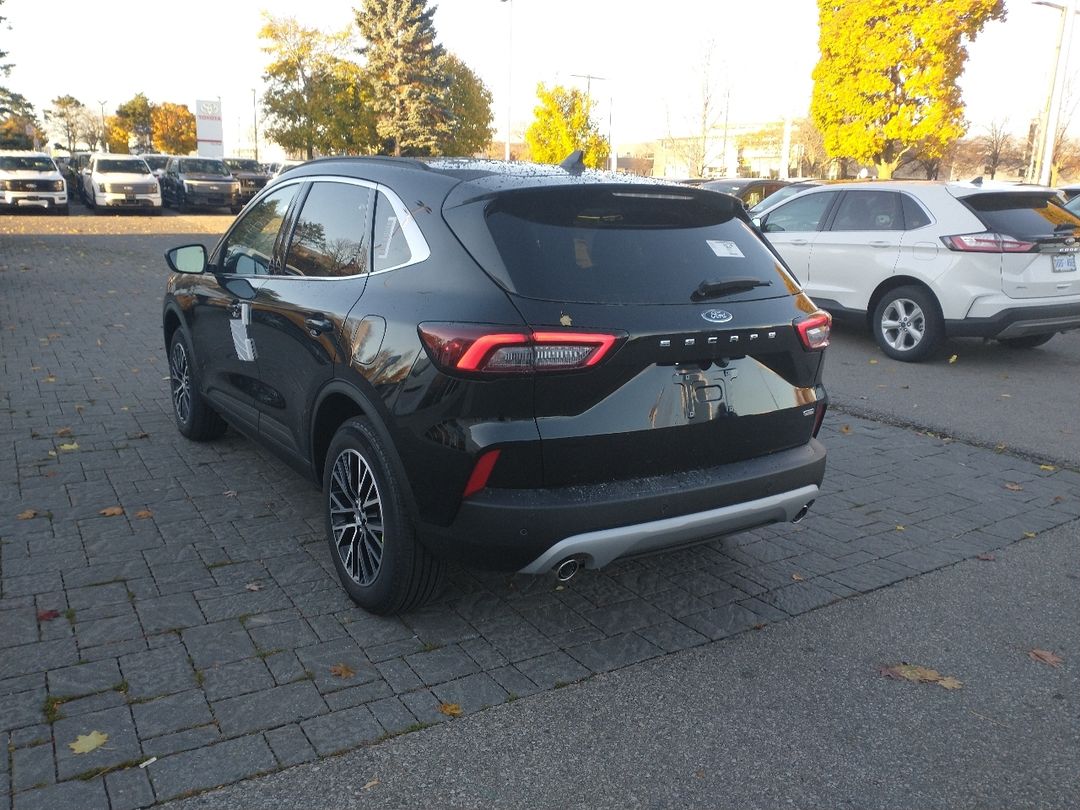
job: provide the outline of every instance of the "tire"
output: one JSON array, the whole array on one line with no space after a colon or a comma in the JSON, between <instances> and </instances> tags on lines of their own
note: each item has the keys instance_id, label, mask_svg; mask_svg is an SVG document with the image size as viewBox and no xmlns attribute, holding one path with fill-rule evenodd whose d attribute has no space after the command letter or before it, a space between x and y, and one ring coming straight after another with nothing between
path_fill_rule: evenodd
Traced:
<instances>
[{"instance_id":1,"label":"tire","mask_svg":"<svg viewBox=\"0 0 1080 810\"><path fill-rule=\"evenodd\" d=\"M1032 335L1015 338L1011 338L999 339L998 342L1004 346L1017 349L1030 349L1043 345L1053 338L1058 333L1048 333L1050 334Z\"/></svg>"},{"instance_id":2,"label":"tire","mask_svg":"<svg viewBox=\"0 0 1080 810\"><path fill-rule=\"evenodd\" d=\"M178 192L176 198L176 206L178 213L183 214L188 213L190 209L186 199L186 195L182 192Z\"/></svg>"},{"instance_id":3,"label":"tire","mask_svg":"<svg viewBox=\"0 0 1080 810\"><path fill-rule=\"evenodd\" d=\"M170 390L174 416L179 432L186 437L195 441L206 441L218 438L225 432L227 424L210 406L199 391L198 381L195 376L190 347L182 331L179 327L174 333L169 344Z\"/></svg>"},{"instance_id":4,"label":"tire","mask_svg":"<svg viewBox=\"0 0 1080 810\"><path fill-rule=\"evenodd\" d=\"M240 213L243 207L239 205L235 205L230 207L231 214L236 215Z\"/></svg>"},{"instance_id":5,"label":"tire","mask_svg":"<svg viewBox=\"0 0 1080 810\"><path fill-rule=\"evenodd\" d=\"M326 532L332 558L343 587L356 604L371 613L383 615L400 613L416 608L428 601L438 592L442 584L443 566L417 539L413 522L408 512L401 482L387 447L366 418L353 418L342 424L331 441L323 474L323 490Z\"/></svg>"},{"instance_id":6,"label":"tire","mask_svg":"<svg viewBox=\"0 0 1080 810\"><path fill-rule=\"evenodd\" d=\"M70 216L70 206L66 204L61 207L54 209L56 215L61 216Z\"/></svg>"},{"instance_id":7,"label":"tire","mask_svg":"<svg viewBox=\"0 0 1080 810\"><path fill-rule=\"evenodd\" d=\"M871 323L875 340L886 355L894 359L907 362L916 362L927 358L944 337L944 324L938 303L932 294L924 288L915 286L904 286L889 291L881 299L875 308Z\"/></svg>"}]
</instances>

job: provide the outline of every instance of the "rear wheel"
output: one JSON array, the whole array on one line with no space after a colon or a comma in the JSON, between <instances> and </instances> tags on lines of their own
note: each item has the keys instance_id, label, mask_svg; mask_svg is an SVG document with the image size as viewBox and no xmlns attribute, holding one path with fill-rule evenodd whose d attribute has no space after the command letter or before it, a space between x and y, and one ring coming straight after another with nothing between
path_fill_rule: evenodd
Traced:
<instances>
[{"instance_id":1,"label":"rear wheel","mask_svg":"<svg viewBox=\"0 0 1080 810\"><path fill-rule=\"evenodd\" d=\"M872 323L875 339L884 353L891 358L908 362L924 360L944 337L944 324L937 301L926 289L914 286L904 286L890 291L883 296L875 308Z\"/></svg>"},{"instance_id":2,"label":"rear wheel","mask_svg":"<svg viewBox=\"0 0 1080 810\"><path fill-rule=\"evenodd\" d=\"M425 603L437 593L441 585L443 566L418 540L403 495L402 486L383 441L366 418L354 418L343 423L334 436L327 455L323 478L327 538L335 567L345 590L358 605L373 614L390 614L407 611Z\"/></svg>"},{"instance_id":3,"label":"rear wheel","mask_svg":"<svg viewBox=\"0 0 1080 810\"><path fill-rule=\"evenodd\" d=\"M1010 348L1027 349L1038 347L1046 343L1054 337L1057 333L1048 333L1050 334L1032 335L1015 338L1011 338L999 339L999 343Z\"/></svg>"},{"instance_id":4,"label":"rear wheel","mask_svg":"<svg viewBox=\"0 0 1080 810\"><path fill-rule=\"evenodd\" d=\"M177 329L170 340L169 349L170 388L175 420L181 435L196 441L204 441L218 438L226 431L226 423L210 406L199 391L191 351L182 331Z\"/></svg>"}]
</instances>

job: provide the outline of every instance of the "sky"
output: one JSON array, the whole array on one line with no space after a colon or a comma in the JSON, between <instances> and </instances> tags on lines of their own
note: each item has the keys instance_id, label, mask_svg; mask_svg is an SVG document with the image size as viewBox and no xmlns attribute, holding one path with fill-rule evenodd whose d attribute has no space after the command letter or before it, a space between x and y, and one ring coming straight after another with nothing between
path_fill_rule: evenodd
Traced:
<instances>
[{"instance_id":1,"label":"sky","mask_svg":"<svg viewBox=\"0 0 1080 810\"><path fill-rule=\"evenodd\" d=\"M476 71L494 96L496 139L504 139L509 115L516 141L532 119L538 82L587 88L597 101L601 130L611 135L620 153L628 144L694 132L693 117L700 109L704 56L711 51L710 83L719 97L727 94L732 124L762 123L807 115L818 48L816 0L666 0L661 3L629 3L616 0L440 0L434 19L439 41ZM5 22L0 42L14 68L3 84L27 97L40 112L57 96L69 94L106 115L141 91L153 102L193 103L198 99L221 99L226 153L252 147L253 97L262 95L262 72L269 59L258 36L264 11L278 17L295 16L301 24L333 32L350 26L355 2L272 0L188 0L180 5L143 0L100 0L71 18L39 0L6 0L0 7ZM962 83L971 135L982 134L992 121L1008 120L1008 127L1021 134L1045 104L1060 12L1028 0L1007 0L1008 20L989 24L969 48L970 56ZM273 158L275 149L262 139L260 118L260 158ZM1080 54L1073 53L1069 76L1080 66Z\"/></svg>"}]
</instances>

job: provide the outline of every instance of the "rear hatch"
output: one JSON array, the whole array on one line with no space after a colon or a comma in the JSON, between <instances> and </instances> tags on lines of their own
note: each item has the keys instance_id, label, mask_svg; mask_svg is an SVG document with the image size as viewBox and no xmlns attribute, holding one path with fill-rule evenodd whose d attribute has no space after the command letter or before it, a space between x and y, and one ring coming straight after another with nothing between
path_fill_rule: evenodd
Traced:
<instances>
[{"instance_id":1,"label":"rear hatch","mask_svg":"<svg viewBox=\"0 0 1080 810\"><path fill-rule=\"evenodd\" d=\"M1077 255L1080 250L1080 219L1061 205L1055 193L1049 190L978 192L961 200L991 232L1006 237L1014 241L1002 240L1001 267L1002 292L1015 299L1080 295L1080 274Z\"/></svg>"},{"instance_id":2,"label":"rear hatch","mask_svg":"<svg viewBox=\"0 0 1080 810\"><path fill-rule=\"evenodd\" d=\"M582 184L506 190L446 208L446 219L483 268L505 290L533 332L547 335L567 333L612 337L612 344L597 364L571 372L537 372L534 379L537 424L541 440L544 484L550 486L591 483L707 468L799 446L809 441L824 405L820 379L823 353L806 349L793 323L807 321L816 309L750 225L737 200L694 189L623 184Z\"/></svg>"}]
</instances>

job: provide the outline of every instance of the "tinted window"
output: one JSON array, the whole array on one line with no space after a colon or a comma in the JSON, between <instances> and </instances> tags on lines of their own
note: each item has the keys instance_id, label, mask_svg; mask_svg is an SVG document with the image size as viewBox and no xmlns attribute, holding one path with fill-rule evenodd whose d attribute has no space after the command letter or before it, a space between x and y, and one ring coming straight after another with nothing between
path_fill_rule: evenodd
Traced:
<instances>
[{"instance_id":1,"label":"tinted window","mask_svg":"<svg viewBox=\"0 0 1080 810\"><path fill-rule=\"evenodd\" d=\"M298 186L291 185L275 191L247 209L227 238L222 250L222 272L244 275L261 275L269 273L276 239L290 203L296 193Z\"/></svg>"},{"instance_id":2,"label":"tinted window","mask_svg":"<svg viewBox=\"0 0 1080 810\"><path fill-rule=\"evenodd\" d=\"M57 170L50 158L39 156L0 156L0 170L19 171L50 172Z\"/></svg>"},{"instance_id":3,"label":"tinted window","mask_svg":"<svg viewBox=\"0 0 1080 810\"><path fill-rule=\"evenodd\" d=\"M261 166L254 159L224 159L225 164L231 169L239 171L254 172L260 173L262 170Z\"/></svg>"},{"instance_id":4,"label":"tinted window","mask_svg":"<svg viewBox=\"0 0 1080 810\"><path fill-rule=\"evenodd\" d=\"M1005 193L974 194L961 201L980 218L989 230L1022 239L1051 235L1063 224L1080 228L1080 218L1059 204L1055 195L1049 192L1021 193Z\"/></svg>"},{"instance_id":5,"label":"tinted window","mask_svg":"<svg viewBox=\"0 0 1080 810\"><path fill-rule=\"evenodd\" d=\"M169 160L168 156L147 156L142 159L147 163L151 170L164 169Z\"/></svg>"},{"instance_id":6,"label":"tinted window","mask_svg":"<svg viewBox=\"0 0 1080 810\"><path fill-rule=\"evenodd\" d=\"M717 281L733 277L758 279L768 284L754 291L732 295L745 298L787 295L786 277L774 258L747 223L733 216L737 203L718 195L684 195L668 191L654 192L645 189L577 186L572 188L534 189L503 193L487 205L486 223L504 268L498 275L505 276L515 292L528 297L569 302L684 304L703 281Z\"/></svg>"},{"instance_id":7,"label":"tinted window","mask_svg":"<svg viewBox=\"0 0 1080 810\"><path fill-rule=\"evenodd\" d=\"M838 192L825 192L808 194L782 205L767 216L764 225L765 232L794 232L817 231L824 216Z\"/></svg>"},{"instance_id":8,"label":"tinted window","mask_svg":"<svg viewBox=\"0 0 1080 810\"><path fill-rule=\"evenodd\" d=\"M373 192L370 188L350 184L330 182L315 182L308 194L294 228L286 260L286 273L298 275L336 277L358 275L369 272L370 244L370 210Z\"/></svg>"},{"instance_id":9,"label":"tinted window","mask_svg":"<svg viewBox=\"0 0 1080 810\"><path fill-rule=\"evenodd\" d=\"M752 214L756 214L810 188L818 184L802 184L797 183L781 187L767 195L764 199L750 209Z\"/></svg>"},{"instance_id":10,"label":"tinted window","mask_svg":"<svg viewBox=\"0 0 1080 810\"><path fill-rule=\"evenodd\" d=\"M900 195L894 192L868 191L847 191L841 200L831 227L831 231L870 231L903 230L903 220Z\"/></svg>"},{"instance_id":11,"label":"tinted window","mask_svg":"<svg viewBox=\"0 0 1080 810\"><path fill-rule=\"evenodd\" d=\"M210 159L186 159L180 161L180 166L179 170L183 173L190 173L207 174L225 176L230 174L229 170L222 161Z\"/></svg>"},{"instance_id":12,"label":"tinted window","mask_svg":"<svg viewBox=\"0 0 1080 810\"><path fill-rule=\"evenodd\" d=\"M906 195L901 195L906 230L911 230L923 227L931 223L931 221L929 217L919 204L913 199Z\"/></svg>"},{"instance_id":13,"label":"tinted window","mask_svg":"<svg viewBox=\"0 0 1080 810\"><path fill-rule=\"evenodd\" d=\"M105 174L110 173L121 173L148 174L149 170L144 161L140 159L136 160L108 159L99 159L94 166L96 172Z\"/></svg>"},{"instance_id":14,"label":"tinted window","mask_svg":"<svg viewBox=\"0 0 1080 810\"><path fill-rule=\"evenodd\" d=\"M412 255L397 215L388 198L381 191L377 196L375 212L374 241L374 271L378 271L400 266L409 262Z\"/></svg>"}]
</instances>

